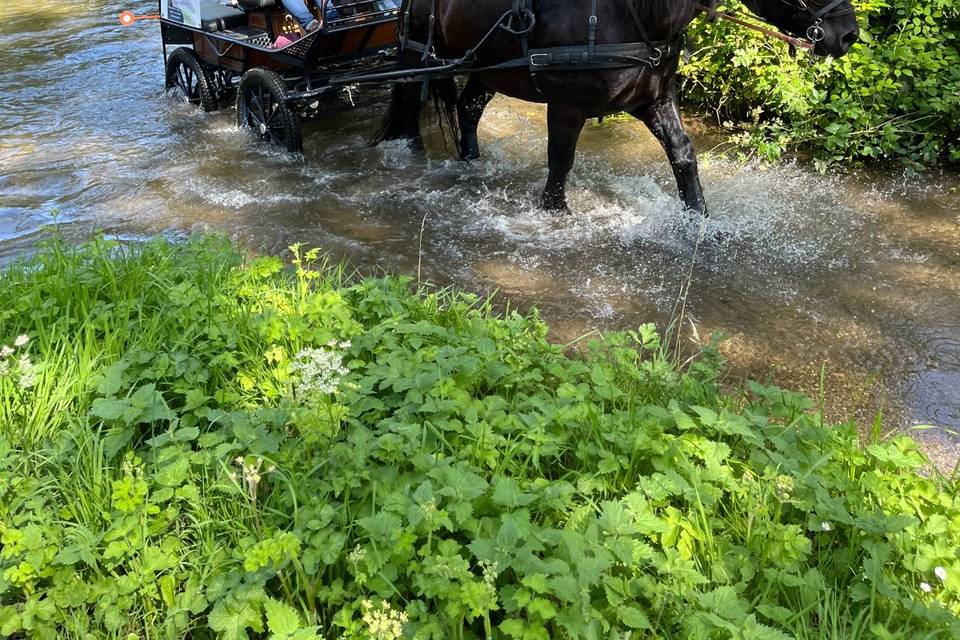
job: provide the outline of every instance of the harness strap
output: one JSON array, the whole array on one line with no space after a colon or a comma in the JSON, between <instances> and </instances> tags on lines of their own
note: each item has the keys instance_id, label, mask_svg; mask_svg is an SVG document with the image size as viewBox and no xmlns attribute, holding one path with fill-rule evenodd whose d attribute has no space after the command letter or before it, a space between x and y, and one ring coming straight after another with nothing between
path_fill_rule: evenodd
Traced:
<instances>
[{"instance_id":1,"label":"harness strap","mask_svg":"<svg viewBox=\"0 0 960 640\"><path fill-rule=\"evenodd\" d=\"M460 59L446 60L437 58L434 51L437 9L439 0L430 0L432 5L426 44L409 38L410 8L414 0L405 0L401 28L401 49L421 53L421 68L417 70L404 70L362 76L369 81L386 80L390 79L407 81L423 77L424 93L428 87L430 78L465 73L487 72L527 67L536 84L536 73L546 71L609 70L643 66L658 67L664 59L682 51L683 34L668 41L652 42L632 0L625 1L644 42L613 44L597 44L598 18L598 0L593 0L588 25L588 43L586 48L580 45L530 49L528 37L536 23L536 15L532 9L533 0L513 0L513 6L496 22L482 39ZM478 67L474 65L477 54L500 29L521 38L522 56L502 63Z\"/></svg>"},{"instance_id":2,"label":"harness strap","mask_svg":"<svg viewBox=\"0 0 960 640\"><path fill-rule=\"evenodd\" d=\"M837 7L845 2L847 0L834 0L822 8L818 11L814 12L810 12L814 20L821 20L826 17Z\"/></svg>"},{"instance_id":3,"label":"harness strap","mask_svg":"<svg viewBox=\"0 0 960 640\"><path fill-rule=\"evenodd\" d=\"M589 21L588 51L591 55L595 53L596 45L598 21L598 0L592 0L592 12Z\"/></svg>"},{"instance_id":4,"label":"harness strap","mask_svg":"<svg viewBox=\"0 0 960 640\"><path fill-rule=\"evenodd\" d=\"M651 44L651 40L644 26L637 9L634 0L625 0L625 1L635 25L639 32L643 41L648 44Z\"/></svg>"}]
</instances>

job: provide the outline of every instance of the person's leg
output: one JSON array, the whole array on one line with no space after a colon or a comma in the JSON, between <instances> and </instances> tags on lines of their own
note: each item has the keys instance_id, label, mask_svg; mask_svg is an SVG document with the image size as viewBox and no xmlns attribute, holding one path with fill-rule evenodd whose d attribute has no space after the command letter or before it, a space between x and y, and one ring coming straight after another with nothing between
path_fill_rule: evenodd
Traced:
<instances>
[{"instance_id":1,"label":"person's leg","mask_svg":"<svg viewBox=\"0 0 960 640\"><path fill-rule=\"evenodd\" d=\"M307 7L303 0L281 0L284 9L306 30L316 20L314 16Z\"/></svg>"},{"instance_id":2,"label":"person's leg","mask_svg":"<svg viewBox=\"0 0 960 640\"><path fill-rule=\"evenodd\" d=\"M340 13L334 3L334 0L326 0L326 4L324 10L323 8L325 21L337 20L341 17ZM323 0L314 0L319 6L323 6Z\"/></svg>"}]
</instances>

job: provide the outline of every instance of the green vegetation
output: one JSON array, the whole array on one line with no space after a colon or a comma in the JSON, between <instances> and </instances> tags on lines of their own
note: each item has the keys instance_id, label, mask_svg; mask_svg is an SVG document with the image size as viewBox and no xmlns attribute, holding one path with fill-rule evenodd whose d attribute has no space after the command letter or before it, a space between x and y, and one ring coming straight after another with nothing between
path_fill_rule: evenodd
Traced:
<instances>
[{"instance_id":1,"label":"green vegetation","mask_svg":"<svg viewBox=\"0 0 960 640\"><path fill-rule=\"evenodd\" d=\"M786 46L732 24L699 20L691 31L690 48L697 53L685 67L685 99L706 108L723 120L733 122L744 132L737 138L765 158L775 159L786 153L811 152L821 167L842 162L896 159L913 166L960 162L960 4L955 0L862 0L855 3L860 12L862 40L845 59L828 62L811 62L806 55L791 59Z\"/></svg>"},{"instance_id":2,"label":"green vegetation","mask_svg":"<svg viewBox=\"0 0 960 640\"><path fill-rule=\"evenodd\" d=\"M854 425L824 426L808 399L783 390L755 385L734 396L717 386L722 364L710 348L681 370L665 357L654 328L604 337L576 358L550 342L537 316L495 315L484 301L462 294L415 292L405 279L346 280L341 269L316 268L314 253L298 254L291 269L275 258L244 259L221 238L199 238L181 245L158 241L133 247L100 240L75 250L54 244L0 274L0 344L5 344L0 393L0 637L171 638L498 638L524 640L555 638L955 638L960 636L960 508L956 481L932 475L911 439L860 444Z\"/></svg>"}]
</instances>

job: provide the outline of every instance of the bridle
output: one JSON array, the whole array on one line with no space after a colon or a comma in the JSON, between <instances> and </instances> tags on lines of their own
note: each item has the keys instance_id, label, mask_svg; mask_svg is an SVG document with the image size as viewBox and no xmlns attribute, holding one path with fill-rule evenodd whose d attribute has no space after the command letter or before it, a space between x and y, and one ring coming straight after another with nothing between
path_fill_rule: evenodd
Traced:
<instances>
[{"instance_id":1,"label":"bridle","mask_svg":"<svg viewBox=\"0 0 960 640\"><path fill-rule=\"evenodd\" d=\"M822 26L824 19L844 16L854 14L856 10L851 6L845 9L838 8L849 0L832 0L821 5L813 0L780 0L785 4L809 16L811 21L806 33L807 39L814 43L822 41L826 36L825 32Z\"/></svg>"}]
</instances>

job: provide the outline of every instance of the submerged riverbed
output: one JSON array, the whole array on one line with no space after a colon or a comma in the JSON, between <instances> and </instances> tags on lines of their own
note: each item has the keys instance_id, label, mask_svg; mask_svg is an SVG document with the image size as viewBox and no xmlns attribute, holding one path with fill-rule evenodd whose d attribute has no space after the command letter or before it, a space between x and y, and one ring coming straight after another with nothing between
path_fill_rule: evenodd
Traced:
<instances>
[{"instance_id":1,"label":"submerged riverbed","mask_svg":"<svg viewBox=\"0 0 960 640\"><path fill-rule=\"evenodd\" d=\"M481 292L499 291L501 299L524 308L538 306L562 339L654 321L663 327L675 319L683 285L692 273L683 316L703 339L715 330L730 336L723 349L737 375L770 380L818 395L822 376L826 409L832 419L856 418L867 424L882 409L891 427L934 426L917 434L947 467L960 449L960 242L960 179L954 175L905 176L899 171L823 177L802 166L761 167L705 157L702 176L712 211L707 232L722 231L725 241L694 256L683 227L670 169L652 137L638 123L612 122L586 130L569 190L572 215L556 218L533 206L546 174L544 111L537 106L496 99L481 129L484 159L468 166L456 161L437 130L430 131L427 156L412 156L401 144L367 146L379 118L378 109L348 112L306 128L304 159L257 147L235 128L232 110L207 116L162 95L163 72L157 25L146 23L124 30L115 19L120 10L153 11L153 2L43 2L4 2L0 10L0 258L28 252L55 221L68 236L82 238L99 229L125 238L206 230L225 232L257 251L281 253L294 241L320 246L364 271L421 272L425 280ZM716 144L716 132L696 124L691 126L702 152Z\"/></svg>"}]
</instances>

